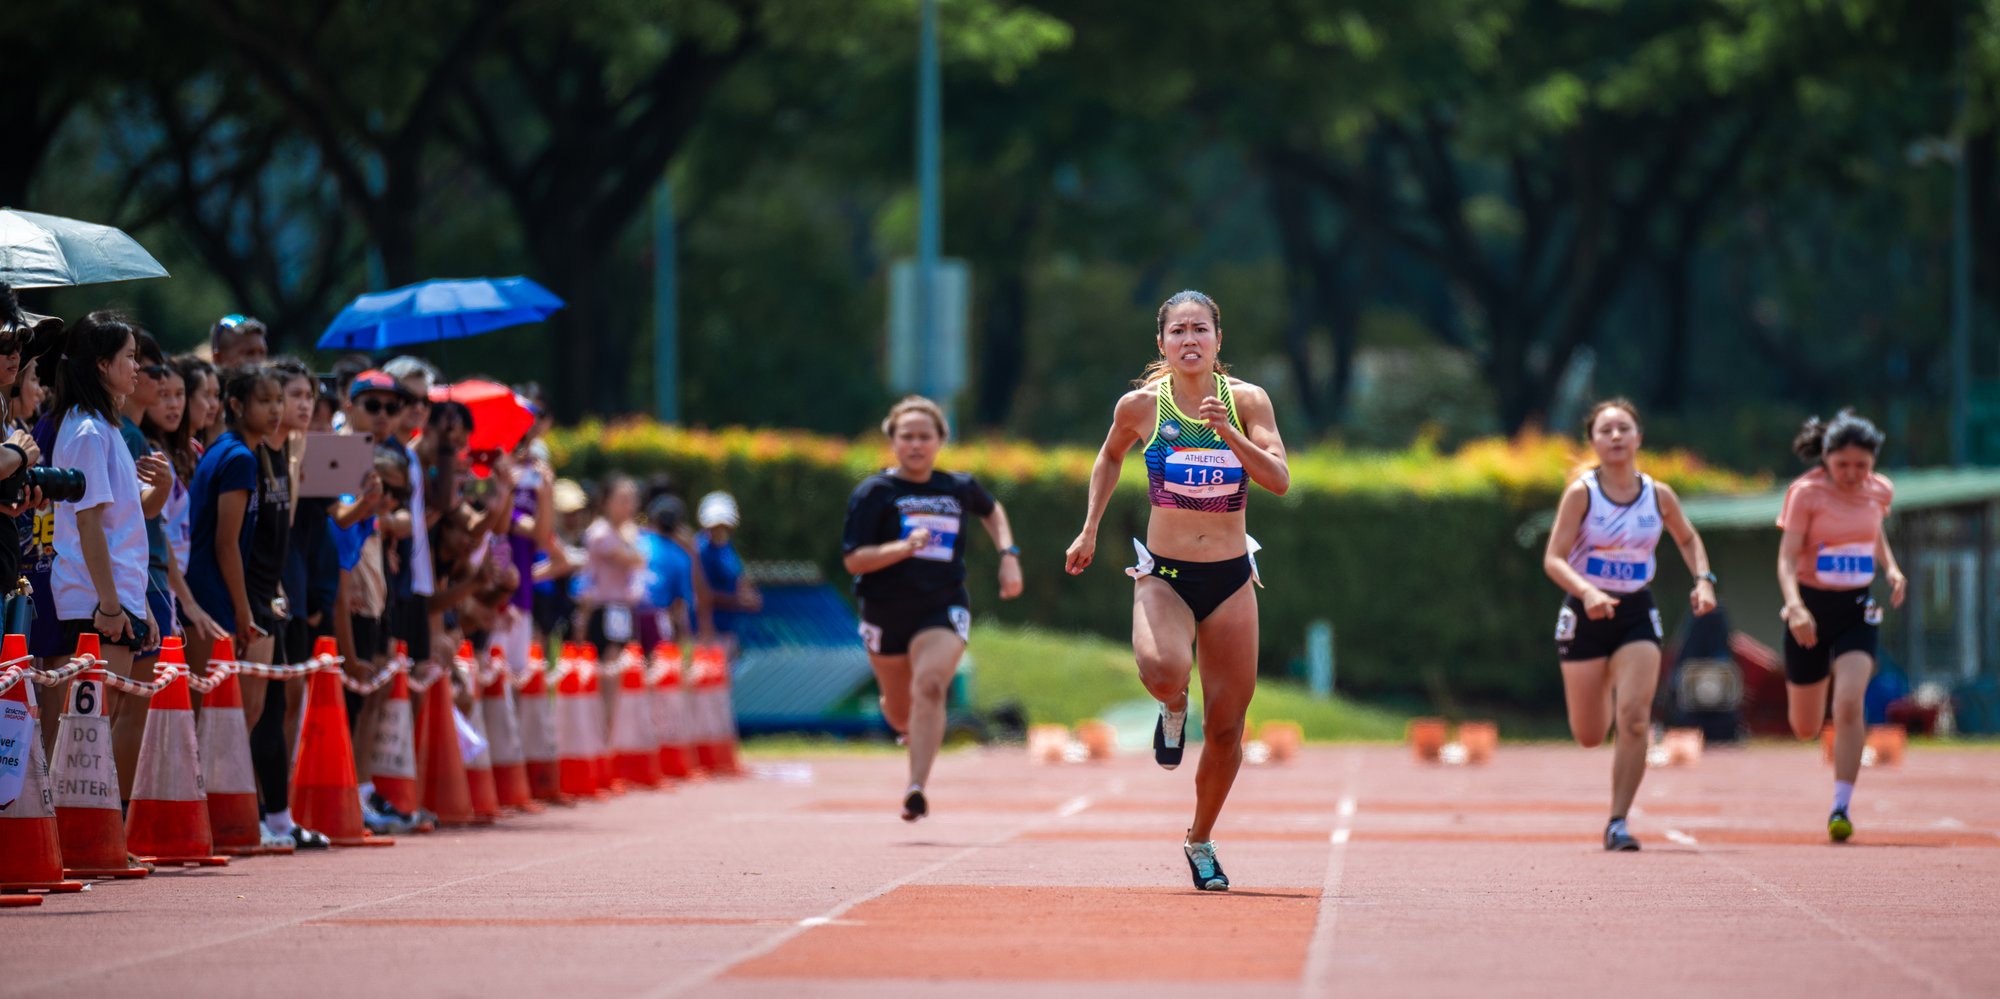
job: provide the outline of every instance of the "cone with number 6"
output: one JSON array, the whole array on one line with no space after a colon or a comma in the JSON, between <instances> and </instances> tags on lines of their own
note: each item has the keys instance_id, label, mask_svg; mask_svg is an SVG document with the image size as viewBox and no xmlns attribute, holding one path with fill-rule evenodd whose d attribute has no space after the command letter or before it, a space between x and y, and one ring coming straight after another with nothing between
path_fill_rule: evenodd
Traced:
<instances>
[{"instance_id":1,"label":"cone with number 6","mask_svg":"<svg viewBox=\"0 0 2000 999\"><path fill-rule=\"evenodd\" d=\"M93 666L78 676L71 686L65 711L60 720L51 776L65 875L72 878L138 878L150 873L148 868L129 863L115 760L112 753L109 722L105 712L106 676L101 666ZM80 635L76 658L95 658L99 650L97 635ZM12 659L11 647L3 655Z\"/></svg>"}]
</instances>

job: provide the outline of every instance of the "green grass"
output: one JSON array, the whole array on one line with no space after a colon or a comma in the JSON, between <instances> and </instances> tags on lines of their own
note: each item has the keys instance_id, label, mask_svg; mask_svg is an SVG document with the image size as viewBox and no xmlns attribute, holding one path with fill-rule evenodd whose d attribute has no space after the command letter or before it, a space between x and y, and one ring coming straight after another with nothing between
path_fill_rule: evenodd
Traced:
<instances>
[{"instance_id":1,"label":"green grass","mask_svg":"<svg viewBox=\"0 0 2000 999\"><path fill-rule=\"evenodd\" d=\"M1148 697L1136 676L1130 648L1096 636L1061 633L1021 627L983 625L974 629L969 650L974 658L973 703L981 712L1012 701L1024 708L1031 723L1069 724L1099 716L1111 707ZM1330 700L1316 700L1300 684L1265 679L1260 681L1248 715L1252 726L1274 719L1297 721L1312 741L1396 741L1402 739L1406 716L1337 697Z\"/></svg>"}]
</instances>

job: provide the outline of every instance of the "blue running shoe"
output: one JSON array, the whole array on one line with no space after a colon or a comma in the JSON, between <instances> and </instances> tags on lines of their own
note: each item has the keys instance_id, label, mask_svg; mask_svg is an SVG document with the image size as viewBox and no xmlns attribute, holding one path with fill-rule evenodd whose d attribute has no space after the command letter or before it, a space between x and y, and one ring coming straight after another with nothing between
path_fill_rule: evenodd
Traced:
<instances>
[{"instance_id":1,"label":"blue running shoe","mask_svg":"<svg viewBox=\"0 0 2000 999\"><path fill-rule=\"evenodd\" d=\"M1194 886L1202 891L1228 891L1230 886L1228 879L1217 859L1213 840L1200 843L1184 842L1184 852L1190 868Z\"/></svg>"}]
</instances>

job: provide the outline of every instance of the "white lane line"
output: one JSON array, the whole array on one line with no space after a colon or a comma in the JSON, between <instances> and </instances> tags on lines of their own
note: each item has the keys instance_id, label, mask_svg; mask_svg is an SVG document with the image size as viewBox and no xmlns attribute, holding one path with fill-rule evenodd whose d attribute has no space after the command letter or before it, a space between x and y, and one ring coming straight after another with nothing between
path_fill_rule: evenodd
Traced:
<instances>
[{"instance_id":1,"label":"white lane line","mask_svg":"<svg viewBox=\"0 0 2000 999\"><path fill-rule=\"evenodd\" d=\"M835 923L854 908L929 876L973 854L1005 843L1022 833L1084 810L1094 801L1091 796L1079 796L1038 818L963 848L943 858L860 895L846 900L820 915L804 919L755 945L692 973L670 981L658 988L641 994L649 999L664 999L706 986L738 966L773 952L814 927Z\"/></svg>"},{"instance_id":2,"label":"white lane line","mask_svg":"<svg viewBox=\"0 0 2000 999\"><path fill-rule=\"evenodd\" d=\"M371 899L328 910L321 910L225 936L207 937L172 948L146 952L104 962L82 962L87 966L54 979L35 979L19 983L29 989L37 991L86 977L95 977L154 961L167 960L198 951L227 945L306 923L325 920L368 907L395 902L458 886L609 851L626 849L642 843L657 843L659 836L626 838L501 869L469 876L389 896Z\"/></svg>"},{"instance_id":3,"label":"white lane line","mask_svg":"<svg viewBox=\"0 0 2000 999\"><path fill-rule=\"evenodd\" d=\"M1352 789L1358 771L1359 755L1350 749L1346 754L1342 777L1343 792L1337 808L1338 820L1329 837L1330 847L1319 906L1301 985L1303 994L1310 996L1326 995L1332 990L1334 975L1333 965L1334 934L1345 860L1357 805Z\"/></svg>"},{"instance_id":4,"label":"white lane line","mask_svg":"<svg viewBox=\"0 0 2000 999\"><path fill-rule=\"evenodd\" d=\"M1678 844L1691 847L1699 846L1698 840L1693 836L1678 829L1668 829L1664 834L1667 839Z\"/></svg>"},{"instance_id":5,"label":"white lane line","mask_svg":"<svg viewBox=\"0 0 2000 999\"><path fill-rule=\"evenodd\" d=\"M1772 898L1792 908L1864 950L1885 965L1928 987L1933 994L1950 997L1961 997L1966 994L1959 987L1876 940L1861 933L1804 900L1794 897L1772 882L1716 853L1697 847L1697 852L1703 857L1732 871Z\"/></svg>"}]
</instances>

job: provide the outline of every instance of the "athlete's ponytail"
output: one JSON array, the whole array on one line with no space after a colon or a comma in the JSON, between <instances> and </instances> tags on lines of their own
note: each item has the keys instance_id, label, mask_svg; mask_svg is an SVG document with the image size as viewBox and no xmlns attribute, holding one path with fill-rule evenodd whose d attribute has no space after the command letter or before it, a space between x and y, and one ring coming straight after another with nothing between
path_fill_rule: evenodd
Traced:
<instances>
[{"instance_id":1,"label":"athlete's ponytail","mask_svg":"<svg viewBox=\"0 0 2000 999\"><path fill-rule=\"evenodd\" d=\"M902 416L912 412L921 413L930 417L934 421L940 441L948 441L950 436L948 422L942 409L937 403L923 396L913 395L906 397L895 404L881 425L885 436L894 437L897 423Z\"/></svg>"},{"instance_id":2,"label":"athlete's ponytail","mask_svg":"<svg viewBox=\"0 0 2000 999\"><path fill-rule=\"evenodd\" d=\"M1159 308L1156 314L1156 340L1164 334L1167 314L1176 306L1191 303L1197 303L1207 308L1219 339L1221 328L1220 306L1209 296L1196 290L1184 289L1168 298ZM1144 386L1166 379L1173 370L1172 366L1163 353L1149 364L1134 384ZM1213 370L1219 373L1227 373L1228 367L1218 357L1214 361Z\"/></svg>"},{"instance_id":3,"label":"athlete's ponytail","mask_svg":"<svg viewBox=\"0 0 2000 999\"><path fill-rule=\"evenodd\" d=\"M1830 421L1823 421L1816 416L1809 418L1802 426L1792 445L1793 452L1803 461L1809 464L1818 464L1830 453L1852 446L1857 446L1877 455L1886 437L1871 421L1857 415L1851 406L1843 409Z\"/></svg>"}]
</instances>

